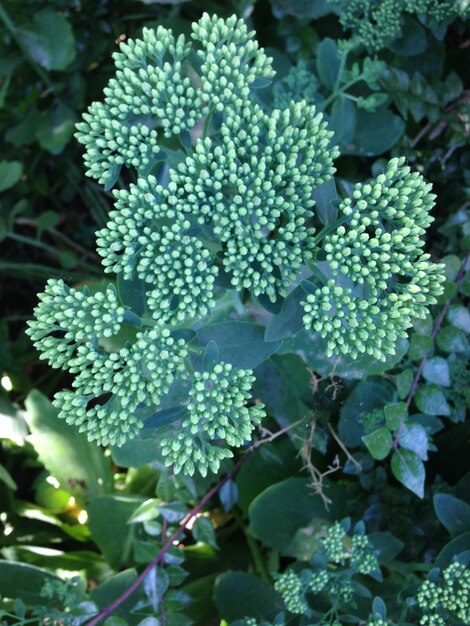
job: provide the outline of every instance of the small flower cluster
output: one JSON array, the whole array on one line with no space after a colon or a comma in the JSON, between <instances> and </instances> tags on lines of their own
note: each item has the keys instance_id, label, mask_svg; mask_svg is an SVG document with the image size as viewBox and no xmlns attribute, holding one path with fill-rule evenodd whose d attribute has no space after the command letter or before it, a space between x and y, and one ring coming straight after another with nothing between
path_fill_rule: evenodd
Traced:
<instances>
[{"instance_id":1,"label":"small flower cluster","mask_svg":"<svg viewBox=\"0 0 470 626\"><path fill-rule=\"evenodd\" d=\"M454 19L458 17L467 18L469 9L467 4L456 0L382 0L378 2L371 2L371 0L342 0L339 4L339 11L340 21L344 29L351 30L354 38L365 47L375 50L379 50L402 35L402 26L403 14L407 12L416 15L423 15L438 22ZM333 2L338 6L337 0L327 0Z\"/></svg>"},{"instance_id":2,"label":"small flower cluster","mask_svg":"<svg viewBox=\"0 0 470 626\"><path fill-rule=\"evenodd\" d=\"M272 59L267 57L254 38L254 32L249 32L243 19L239 19L234 15L225 20L214 15L210 17L206 12L199 21L193 24L193 39L198 42L202 47L196 52L201 61L200 75L203 85L203 101L214 111L221 112L228 106L239 109L250 99L250 89L257 80L269 79L273 77L275 73L271 65Z\"/></svg>"},{"instance_id":3,"label":"small flower cluster","mask_svg":"<svg viewBox=\"0 0 470 626\"><path fill-rule=\"evenodd\" d=\"M304 325L327 339L327 355L331 356L336 353L350 354L354 359L363 352L382 360L394 353L397 338L406 337L413 318L425 318L430 305L436 303L436 297L442 293L443 266L430 262L430 255L422 253L423 235L432 220L429 214L434 202L434 196L420 174L411 171L402 158L394 158L388 164L386 171L369 184L357 184L351 197L342 201L339 208L340 214L345 222L324 238L324 249L330 270L335 276L315 292L308 294L304 304Z\"/></svg>"},{"instance_id":4,"label":"small flower cluster","mask_svg":"<svg viewBox=\"0 0 470 626\"><path fill-rule=\"evenodd\" d=\"M254 379L251 371L236 368L228 363L219 362L214 365L210 371L195 372L193 385L189 393L189 403L187 407L187 416L183 420L174 436L161 440L162 452L167 466L173 466L175 474L182 472L192 476L197 469L204 477L209 469L216 474L223 459L232 457L233 453L226 447L220 447L216 442L224 442L227 446L239 447L251 439L252 431L264 416L264 407L260 404L246 406L251 396L250 392Z\"/></svg>"},{"instance_id":5,"label":"small flower cluster","mask_svg":"<svg viewBox=\"0 0 470 626\"><path fill-rule=\"evenodd\" d=\"M291 570L280 575L276 580L274 584L275 590L279 592L283 599L286 609L293 614L304 614L309 608L304 596L304 586L300 578L294 571Z\"/></svg>"},{"instance_id":6,"label":"small flower cluster","mask_svg":"<svg viewBox=\"0 0 470 626\"><path fill-rule=\"evenodd\" d=\"M229 111L220 129L220 137L201 139L196 145L192 155L170 172L168 203L175 214L185 213L197 220L201 227L210 228L219 242L221 259L225 270L230 276L233 287L240 289L247 288L256 296L265 294L274 301L297 275L302 262L311 254L310 243L313 233L308 223L314 203L311 198L314 188L329 179L334 172L333 161L339 152L330 145L332 133L328 131L321 114L305 102L293 103L283 111L275 109L270 115L254 104L237 112Z\"/></svg>"},{"instance_id":7,"label":"small flower cluster","mask_svg":"<svg viewBox=\"0 0 470 626\"><path fill-rule=\"evenodd\" d=\"M111 337L119 332L124 318L124 308L119 304L116 292L113 286L109 284L105 291L90 294L88 289L80 290L68 287L63 280L49 279L44 290L39 296L39 303L34 311L35 319L29 322L26 332L31 338L42 359L46 360L54 368L66 368L73 372L78 371L72 360L80 346L94 338L98 339Z\"/></svg>"},{"instance_id":8,"label":"small flower cluster","mask_svg":"<svg viewBox=\"0 0 470 626\"><path fill-rule=\"evenodd\" d=\"M276 83L273 88L273 102L274 108L283 110L289 107L292 102L304 101L311 105L315 102L317 95L318 82L313 72L309 70L305 61L301 60L296 65L292 67L284 78Z\"/></svg>"},{"instance_id":9,"label":"small flower cluster","mask_svg":"<svg viewBox=\"0 0 470 626\"><path fill-rule=\"evenodd\" d=\"M298 573L291 569L280 575L276 580L274 587L282 596L286 609L291 613L303 615L307 617L311 615L310 610L309 595L316 594L323 594L336 608L349 603L353 599L354 593L353 577L357 574L372 575L376 576L380 571L376 553L366 535L360 533L360 529L355 528L352 538L347 534L350 522L347 518L341 522L335 522L328 530L326 536L321 539L321 547L317 555L313 559L313 566Z\"/></svg>"},{"instance_id":10,"label":"small flower cluster","mask_svg":"<svg viewBox=\"0 0 470 626\"><path fill-rule=\"evenodd\" d=\"M420 622L421 626L445 626L447 617L452 617L463 623L470 623L470 570L461 563L455 561L442 572L443 582L434 582L429 579L423 582L416 596L418 604L424 614Z\"/></svg>"},{"instance_id":11,"label":"small flower cluster","mask_svg":"<svg viewBox=\"0 0 470 626\"><path fill-rule=\"evenodd\" d=\"M77 127L76 137L86 148L84 160L88 168L87 174L109 188L114 185L122 166L131 167L141 173L148 171L157 161L165 159L159 146L159 128L166 137L180 136L194 127L199 120L211 110L221 111L226 106L240 107L248 100L251 88L256 80L269 78L274 75L270 59L258 45L252 32L248 32L244 21L233 16L226 20L205 14L193 26L192 38L199 49L195 52L202 62L199 78L191 62L192 46L182 34L176 38L172 31L161 26L156 29L143 28L142 39L133 39L120 43L120 51L114 54L116 73L104 90L104 102L93 102Z\"/></svg>"},{"instance_id":12,"label":"small flower cluster","mask_svg":"<svg viewBox=\"0 0 470 626\"><path fill-rule=\"evenodd\" d=\"M135 437L144 424L138 409L158 405L177 376L184 373L184 360L187 355L184 339L175 340L168 329L157 327L137 334L135 342L129 346L125 346L117 352L109 353L96 347L91 343L81 346L73 362L74 370L80 372L73 382L76 391L64 390L56 394L53 403L59 410L59 416L70 424L78 426L80 432L86 433L88 440L104 445L122 445L128 439Z\"/></svg>"}]
</instances>

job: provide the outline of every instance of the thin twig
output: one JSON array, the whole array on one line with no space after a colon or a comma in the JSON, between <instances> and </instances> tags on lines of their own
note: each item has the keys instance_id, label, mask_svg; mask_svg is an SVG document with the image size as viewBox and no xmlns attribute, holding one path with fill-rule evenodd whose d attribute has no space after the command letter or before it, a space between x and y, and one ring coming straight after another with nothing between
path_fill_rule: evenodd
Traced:
<instances>
[{"instance_id":1,"label":"thin twig","mask_svg":"<svg viewBox=\"0 0 470 626\"><path fill-rule=\"evenodd\" d=\"M166 541L160 551L135 580L123 593L91 620L85 626L95 626L102 620L108 616L136 591L151 571L160 563L167 552L175 542L181 536L192 519L196 517L213 496L217 494L224 485L235 476L244 463L258 447L266 443L269 443L304 421L305 420L300 420L289 425L265 438L254 442L236 464L200 501L183 519L180 523L180 525Z\"/></svg>"},{"instance_id":2,"label":"thin twig","mask_svg":"<svg viewBox=\"0 0 470 626\"><path fill-rule=\"evenodd\" d=\"M414 377L406 403L408 408L409 408L416 392L424 366L427 360L429 353L428 351L422 358L419 364L415 377ZM433 328L431 335L433 342L440 329L453 298L449 298L445 303ZM458 287L464 278L466 266L470 259L470 249L466 255L461 265L455 280L456 287ZM399 437L405 421L402 419L399 424L397 430L393 443L393 449L397 451Z\"/></svg>"},{"instance_id":3,"label":"thin twig","mask_svg":"<svg viewBox=\"0 0 470 626\"><path fill-rule=\"evenodd\" d=\"M353 456L346 447L340 438L336 433L330 423L329 424L329 421L327 425L330 432L337 443L350 461L354 463L360 470L362 470L362 466L361 465Z\"/></svg>"}]
</instances>

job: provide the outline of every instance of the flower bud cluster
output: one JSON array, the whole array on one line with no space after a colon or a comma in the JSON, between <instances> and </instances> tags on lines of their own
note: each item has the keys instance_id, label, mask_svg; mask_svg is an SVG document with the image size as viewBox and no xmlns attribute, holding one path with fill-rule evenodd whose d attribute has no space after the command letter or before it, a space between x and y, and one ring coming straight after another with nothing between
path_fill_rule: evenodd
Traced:
<instances>
[{"instance_id":1,"label":"flower bud cluster","mask_svg":"<svg viewBox=\"0 0 470 626\"><path fill-rule=\"evenodd\" d=\"M28 328L26 332L31 338L42 359L46 360L54 368L64 368L74 372L78 371L73 359L79 346L95 338L109 338L118 333L122 324L125 310L119 303L115 289L109 284L105 291L90 294L87 289L80 290L68 287L62 279L49 279L43 292L39 294L39 304L34 310L35 319L28 322Z\"/></svg>"},{"instance_id":2,"label":"flower bud cluster","mask_svg":"<svg viewBox=\"0 0 470 626\"><path fill-rule=\"evenodd\" d=\"M88 439L103 445L121 445L128 439L135 437L144 424L138 409L158 405L177 376L184 373L184 360L187 355L184 339L174 339L167 328L156 327L150 330L137 333L135 342L122 348L117 352L109 353L96 347L90 342L79 347L76 355L72 362L74 371L80 372L73 382L74 391L65 390L56 394L53 403L59 410L59 416L68 423L79 427L79 431L86 433Z\"/></svg>"},{"instance_id":3,"label":"flower bud cluster","mask_svg":"<svg viewBox=\"0 0 470 626\"><path fill-rule=\"evenodd\" d=\"M174 436L163 439L161 443L165 464L173 467L175 474L183 472L192 476L197 469L204 477L209 469L215 473L219 470L222 459L232 457L233 453L226 447L221 447L216 443L223 442L228 446L239 447L250 440L253 429L264 416L264 406L260 404L246 406L252 396L250 392L254 379L251 370L245 370L233 367L230 363L219 362L214 365L210 371L195 372L187 406L187 416L183 419Z\"/></svg>"},{"instance_id":4,"label":"flower bud cluster","mask_svg":"<svg viewBox=\"0 0 470 626\"><path fill-rule=\"evenodd\" d=\"M276 580L274 584L274 588L281 595L287 610L294 614L304 614L309 608L304 596L304 588L301 580L297 574L291 570L280 575Z\"/></svg>"},{"instance_id":5,"label":"flower bud cluster","mask_svg":"<svg viewBox=\"0 0 470 626\"><path fill-rule=\"evenodd\" d=\"M352 197L342 201L339 208L342 224L324 238L324 250L329 269L334 277L314 293L309 294L303 303L305 327L317 332L327 340L327 356L340 353L349 354L354 358L365 352L382 361L394 353L397 339L406 336L413 319L426 317L429 306L436 303L443 290L443 266L430 262L430 255L422 252L423 236L432 219L429 212L433 205L435 196L430 193L430 187L419 173L411 171L402 158L390 159L386 171L370 183L356 185Z\"/></svg>"}]
</instances>

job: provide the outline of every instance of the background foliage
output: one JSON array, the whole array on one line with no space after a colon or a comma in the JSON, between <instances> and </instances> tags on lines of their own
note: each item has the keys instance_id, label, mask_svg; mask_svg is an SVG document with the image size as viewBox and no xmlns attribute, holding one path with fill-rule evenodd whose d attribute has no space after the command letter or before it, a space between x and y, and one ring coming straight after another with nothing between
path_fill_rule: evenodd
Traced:
<instances>
[{"instance_id":1,"label":"background foliage","mask_svg":"<svg viewBox=\"0 0 470 626\"><path fill-rule=\"evenodd\" d=\"M51 2L13 1L0 3L0 132L2 147L0 174L1 300L0 346L1 526L0 594L5 622L24 624L52 617L71 624L84 623L125 591L156 556L191 509L226 475L225 483L170 546L136 592L117 608L107 623L190 624L375 624L465 624L469 579L460 578L464 592L452 580L454 559L467 566L470 547L470 511L468 466L470 374L468 368L470 322L468 256L470 245L470 104L468 88L469 22L451 8L436 18L432 2L421 2L419 11L410 11L406 2L386 2L401 18L398 30L383 33L383 41L371 41L347 19L341 3L313 0L151 2ZM98 98L114 70L110 56L120 38L140 35L141 27L162 24L185 34L204 11L226 17L234 13L244 16L274 60L277 76L261 97L282 109L291 99L305 99L325 112L339 149L337 191L323 186L316 203L326 217L339 196L349 195L354 185L380 173L389 158L402 155L431 183L438 198L425 250L445 265L445 291L426 319L417 321L395 356L382 363L369 357L328 357L318 338L272 326L272 352L259 353L267 344L241 332L236 346L224 344L223 328L198 338L202 347L213 338L231 359L249 359L239 367L256 367L254 396L264 398L267 413L250 454L224 461L218 476L171 476L155 443L152 423L124 447L99 448L59 418L48 398L71 381L68 376L41 365L25 333L25 324L48 277L64 278L70 285L97 288L103 280L93 232L105 226L113 198L84 173L81 148L71 135L88 103ZM352 541L365 536L378 566L365 574L353 565ZM327 548L337 521L345 533L332 557ZM322 587L318 572L327 572L330 581ZM376 3L356 2L358 13Z\"/></svg>"}]
</instances>

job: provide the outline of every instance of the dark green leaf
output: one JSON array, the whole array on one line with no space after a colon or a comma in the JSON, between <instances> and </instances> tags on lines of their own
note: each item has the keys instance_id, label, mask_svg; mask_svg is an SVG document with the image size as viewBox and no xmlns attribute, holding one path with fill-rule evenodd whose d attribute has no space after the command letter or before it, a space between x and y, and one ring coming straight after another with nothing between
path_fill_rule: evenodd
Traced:
<instances>
[{"instance_id":1,"label":"dark green leaf","mask_svg":"<svg viewBox=\"0 0 470 626\"><path fill-rule=\"evenodd\" d=\"M424 464L417 454L409 450L398 450L392 455L391 468L395 478L419 497L423 499L424 493L425 471Z\"/></svg>"},{"instance_id":2,"label":"dark green leaf","mask_svg":"<svg viewBox=\"0 0 470 626\"><path fill-rule=\"evenodd\" d=\"M436 338L436 342L439 348L445 352L450 352L465 353L469 351L470 347L465 333L461 330L452 326L446 326L440 330Z\"/></svg>"},{"instance_id":3,"label":"dark green leaf","mask_svg":"<svg viewBox=\"0 0 470 626\"><path fill-rule=\"evenodd\" d=\"M455 305L450 308L447 314L447 318L450 324L456 328L460 329L466 333L470 333L470 311L465 306Z\"/></svg>"},{"instance_id":4,"label":"dark green leaf","mask_svg":"<svg viewBox=\"0 0 470 626\"><path fill-rule=\"evenodd\" d=\"M283 555L293 556L300 559L309 558L318 546L318 537L317 533L326 522L341 518L344 504L342 490L335 485L324 484L325 493L332 501L328 511L322 498L312 490L308 479L302 478L290 478L268 488L253 500L249 508L249 516L252 531L266 546L279 549Z\"/></svg>"},{"instance_id":5,"label":"dark green leaf","mask_svg":"<svg viewBox=\"0 0 470 626\"><path fill-rule=\"evenodd\" d=\"M219 349L219 354L221 361L227 362L237 367L252 369L270 357L278 348L280 343L275 341L266 343L264 339L265 327L247 322L235 321L228 321L214 324L205 327L198 331L196 341L198 345L205 346L211 341L215 341Z\"/></svg>"},{"instance_id":6,"label":"dark green leaf","mask_svg":"<svg viewBox=\"0 0 470 626\"><path fill-rule=\"evenodd\" d=\"M5 598L19 598L24 601L27 605L47 605L51 604L39 594L46 581L60 581L58 577L43 569L22 563L11 562L0 560L0 597Z\"/></svg>"},{"instance_id":7,"label":"dark green leaf","mask_svg":"<svg viewBox=\"0 0 470 626\"><path fill-rule=\"evenodd\" d=\"M356 107L351 100L343 96L335 99L335 100L331 110L330 121L330 128L335 132L334 139L335 143L347 144L353 140L356 126Z\"/></svg>"},{"instance_id":8,"label":"dark green leaf","mask_svg":"<svg viewBox=\"0 0 470 626\"><path fill-rule=\"evenodd\" d=\"M330 179L316 188L312 194L312 198L315 202L315 211L323 225L327 225L335 221L337 217L338 209L333 205L333 201L337 199L337 191L334 177L331 177Z\"/></svg>"},{"instance_id":9,"label":"dark green leaf","mask_svg":"<svg viewBox=\"0 0 470 626\"><path fill-rule=\"evenodd\" d=\"M4 160L0 162L0 193L12 187L20 180L23 170L23 165L18 161L8 161Z\"/></svg>"},{"instance_id":10,"label":"dark green leaf","mask_svg":"<svg viewBox=\"0 0 470 626\"><path fill-rule=\"evenodd\" d=\"M63 70L74 60L76 53L74 35L69 22L64 16L48 9L32 13L30 22L27 28L18 29L18 35L33 60L47 70Z\"/></svg>"},{"instance_id":11,"label":"dark green leaf","mask_svg":"<svg viewBox=\"0 0 470 626\"><path fill-rule=\"evenodd\" d=\"M264 338L268 342L276 342L283 339L291 337L303 328L303 318L304 312L300 302L305 299L305 291L299 286L291 292L285 300L279 314L273 316L269 324L266 329Z\"/></svg>"},{"instance_id":12,"label":"dark green leaf","mask_svg":"<svg viewBox=\"0 0 470 626\"><path fill-rule=\"evenodd\" d=\"M238 501L239 493L237 484L232 480L228 480L222 487L219 492L219 497L225 512L229 512Z\"/></svg>"},{"instance_id":13,"label":"dark green leaf","mask_svg":"<svg viewBox=\"0 0 470 626\"><path fill-rule=\"evenodd\" d=\"M445 494L436 494L433 499L434 507L437 516L439 520L445 527L453 538L461 534L470 531L470 505L463 501L451 495Z\"/></svg>"},{"instance_id":14,"label":"dark green leaf","mask_svg":"<svg viewBox=\"0 0 470 626\"><path fill-rule=\"evenodd\" d=\"M363 427L358 419L362 413L368 413L374 409L383 407L386 403L391 401L393 396L394 388L389 382L383 379L376 378L372 378L365 381L359 382L348 396L340 412L339 431L340 437L346 446L351 447L361 446L362 437L365 433Z\"/></svg>"},{"instance_id":15,"label":"dark green leaf","mask_svg":"<svg viewBox=\"0 0 470 626\"><path fill-rule=\"evenodd\" d=\"M417 21L407 16L405 16L402 26L400 37L392 41L387 47L396 54L403 56L412 56L423 53L427 47L427 42L426 33L422 26L419 25Z\"/></svg>"},{"instance_id":16,"label":"dark green leaf","mask_svg":"<svg viewBox=\"0 0 470 626\"><path fill-rule=\"evenodd\" d=\"M269 583L261 580L255 575L242 572L234 572L228 571L218 580L215 590L215 601L222 617L229 621L251 616L259 621L265 620L271 622L283 607L282 599Z\"/></svg>"},{"instance_id":17,"label":"dark green leaf","mask_svg":"<svg viewBox=\"0 0 470 626\"><path fill-rule=\"evenodd\" d=\"M410 343L409 352L408 352L410 359L417 361L422 359L431 349L433 345L433 341L432 338L424 335L414 334L411 338Z\"/></svg>"},{"instance_id":18,"label":"dark green leaf","mask_svg":"<svg viewBox=\"0 0 470 626\"><path fill-rule=\"evenodd\" d=\"M211 547L215 548L219 547L217 545L214 528L209 518L205 517L198 517L195 522L192 528L192 533L194 538L197 542L201 542L211 546Z\"/></svg>"},{"instance_id":19,"label":"dark green leaf","mask_svg":"<svg viewBox=\"0 0 470 626\"><path fill-rule=\"evenodd\" d=\"M131 553L135 529L134 525L128 523L129 519L142 502L142 498L125 496L103 496L92 500L87 508L89 519L89 526L92 533L93 539L109 563L113 568L118 569L122 563L126 563Z\"/></svg>"},{"instance_id":20,"label":"dark green leaf","mask_svg":"<svg viewBox=\"0 0 470 626\"><path fill-rule=\"evenodd\" d=\"M28 421L31 433L28 439L34 447L40 459L52 476L58 480L61 487L83 501L85 494L89 499L110 492L114 490L110 459L106 458L102 449L93 443L88 442L85 436L79 433L77 429L69 425L62 419L58 418L58 412L52 405L49 400L38 391L32 390L26 398L25 404L28 411Z\"/></svg>"},{"instance_id":21,"label":"dark green leaf","mask_svg":"<svg viewBox=\"0 0 470 626\"><path fill-rule=\"evenodd\" d=\"M408 408L405 402L400 402L396 403L387 404L384 408L384 413L387 427L393 431L397 429L401 423L405 420L408 415Z\"/></svg>"},{"instance_id":22,"label":"dark green leaf","mask_svg":"<svg viewBox=\"0 0 470 626\"><path fill-rule=\"evenodd\" d=\"M329 90L333 90L338 76L341 62L339 57L338 50L336 43L332 38L324 38L317 47L317 53L316 66L318 75L322 83Z\"/></svg>"},{"instance_id":23,"label":"dark green leaf","mask_svg":"<svg viewBox=\"0 0 470 626\"><path fill-rule=\"evenodd\" d=\"M383 154L392 148L398 141L402 135L404 130L404 123L402 119L388 110L378 110L372 113L367 112L359 109L357 113L355 134L352 142L344 147L343 152L347 154L366 156L375 156Z\"/></svg>"}]
</instances>

